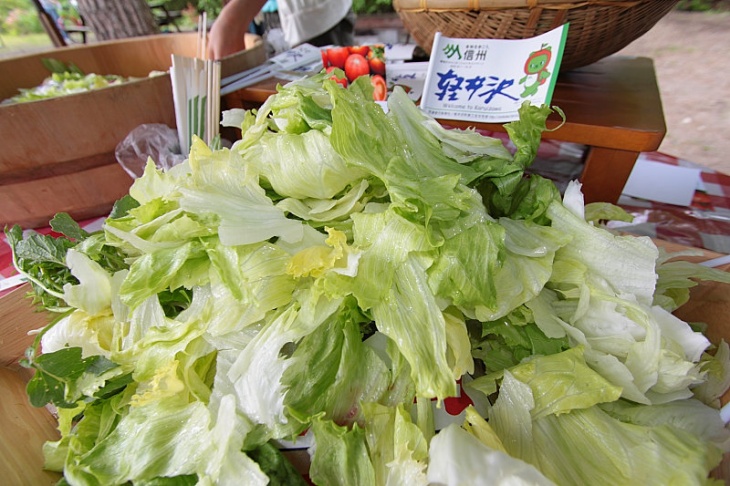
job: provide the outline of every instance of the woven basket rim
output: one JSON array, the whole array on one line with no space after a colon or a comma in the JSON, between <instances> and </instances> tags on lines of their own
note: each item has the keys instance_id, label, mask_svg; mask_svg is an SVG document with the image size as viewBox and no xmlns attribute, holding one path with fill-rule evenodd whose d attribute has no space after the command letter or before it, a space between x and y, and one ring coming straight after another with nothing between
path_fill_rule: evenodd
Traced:
<instances>
[{"instance_id":1,"label":"woven basket rim","mask_svg":"<svg viewBox=\"0 0 730 486\"><path fill-rule=\"evenodd\" d=\"M393 7L396 12L417 12L430 11L439 12L454 11L458 12L465 11L504 10L528 8L539 8L544 9L567 10L578 8L597 6L606 6L630 8L640 4L646 0L579 0L575 1L563 0L392 0Z\"/></svg>"},{"instance_id":2,"label":"woven basket rim","mask_svg":"<svg viewBox=\"0 0 730 486\"><path fill-rule=\"evenodd\" d=\"M570 22L572 32L568 35L560 69L569 70L595 62L618 51L643 34L681 0L558 0L393 0L393 6L415 41L429 54L435 33L440 32L448 37L467 38L522 39L541 34ZM508 3L523 6L515 8L497 8ZM528 5L539 5L533 8Z\"/></svg>"}]
</instances>

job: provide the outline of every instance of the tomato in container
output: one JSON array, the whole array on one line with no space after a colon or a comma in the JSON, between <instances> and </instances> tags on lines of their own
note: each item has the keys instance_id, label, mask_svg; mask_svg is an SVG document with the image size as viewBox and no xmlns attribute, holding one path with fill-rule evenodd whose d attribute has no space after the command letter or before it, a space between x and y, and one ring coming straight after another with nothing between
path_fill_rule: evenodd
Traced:
<instances>
[{"instance_id":1,"label":"tomato in container","mask_svg":"<svg viewBox=\"0 0 730 486\"><path fill-rule=\"evenodd\" d=\"M332 66L342 69L344 69L346 61L350 53L348 47L337 47L335 48L329 48L325 50L327 61L325 67Z\"/></svg>"},{"instance_id":2,"label":"tomato in container","mask_svg":"<svg viewBox=\"0 0 730 486\"><path fill-rule=\"evenodd\" d=\"M382 58L374 57L369 60L369 65L371 72L377 74L381 75L385 75L385 63Z\"/></svg>"},{"instance_id":3,"label":"tomato in container","mask_svg":"<svg viewBox=\"0 0 730 486\"><path fill-rule=\"evenodd\" d=\"M374 101L385 101L387 97L387 85L385 80L382 75L377 74L373 74L371 77L371 83L374 89L373 95Z\"/></svg>"},{"instance_id":4,"label":"tomato in container","mask_svg":"<svg viewBox=\"0 0 730 486\"><path fill-rule=\"evenodd\" d=\"M368 60L371 72L385 77L385 63L384 46L378 45L370 49L367 55Z\"/></svg>"},{"instance_id":5,"label":"tomato in container","mask_svg":"<svg viewBox=\"0 0 730 486\"><path fill-rule=\"evenodd\" d=\"M356 45L358 46L337 47L322 49L321 53L323 65L327 72L333 74L333 79L345 87L360 76L371 76L370 80L374 90L374 100L383 102L387 97L387 84L385 80L385 58L383 45ZM340 69L344 74L344 78L333 70Z\"/></svg>"},{"instance_id":6,"label":"tomato in container","mask_svg":"<svg viewBox=\"0 0 730 486\"><path fill-rule=\"evenodd\" d=\"M335 81L344 87L348 87L348 82L347 78L343 75L342 70L334 66L330 66L326 68L327 73L332 73L331 79Z\"/></svg>"},{"instance_id":7,"label":"tomato in container","mask_svg":"<svg viewBox=\"0 0 730 486\"><path fill-rule=\"evenodd\" d=\"M370 69L369 64L366 58L360 54L350 54L345 63L345 73L349 81L353 81L361 76L370 74Z\"/></svg>"},{"instance_id":8,"label":"tomato in container","mask_svg":"<svg viewBox=\"0 0 730 486\"><path fill-rule=\"evenodd\" d=\"M349 50L350 54L359 54L366 57L369 53L370 51L370 47L366 45L362 45L360 46L353 46L349 47Z\"/></svg>"}]
</instances>

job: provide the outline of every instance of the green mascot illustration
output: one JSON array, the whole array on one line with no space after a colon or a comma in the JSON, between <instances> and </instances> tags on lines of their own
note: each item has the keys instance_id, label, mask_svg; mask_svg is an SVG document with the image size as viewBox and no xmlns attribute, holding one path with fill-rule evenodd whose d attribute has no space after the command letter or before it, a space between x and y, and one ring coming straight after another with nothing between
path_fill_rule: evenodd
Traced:
<instances>
[{"instance_id":1,"label":"green mascot illustration","mask_svg":"<svg viewBox=\"0 0 730 486\"><path fill-rule=\"evenodd\" d=\"M547 69L549 63L552 56L551 46L543 43L540 49L531 53L528 58L523 69L527 75L520 79L519 84L525 84L525 90L519 95L523 98L535 95L539 87L544 84L551 74ZM532 80L534 75L534 83L528 85L528 80Z\"/></svg>"}]
</instances>

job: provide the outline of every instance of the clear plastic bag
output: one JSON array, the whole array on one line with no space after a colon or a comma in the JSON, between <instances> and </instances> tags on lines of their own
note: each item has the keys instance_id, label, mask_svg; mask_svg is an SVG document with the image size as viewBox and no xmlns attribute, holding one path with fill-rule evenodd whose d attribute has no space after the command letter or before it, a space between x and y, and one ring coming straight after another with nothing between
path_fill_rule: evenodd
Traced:
<instances>
[{"instance_id":1,"label":"clear plastic bag","mask_svg":"<svg viewBox=\"0 0 730 486\"><path fill-rule=\"evenodd\" d=\"M184 161L188 157L181 153L177 131L164 124L143 124L131 131L124 140L117 145L115 152L116 160L132 178L136 179L142 175L149 156L153 160L158 168L165 170Z\"/></svg>"}]
</instances>

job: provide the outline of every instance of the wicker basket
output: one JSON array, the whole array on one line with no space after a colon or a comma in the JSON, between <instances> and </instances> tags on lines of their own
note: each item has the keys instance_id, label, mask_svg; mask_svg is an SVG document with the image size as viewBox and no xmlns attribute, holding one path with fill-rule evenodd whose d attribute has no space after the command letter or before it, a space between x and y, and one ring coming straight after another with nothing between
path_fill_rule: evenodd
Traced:
<instances>
[{"instance_id":1,"label":"wicker basket","mask_svg":"<svg viewBox=\"0 0 730 486\"><path fill-rule=\"evenodd\" d=\"M568 22L570 26L561 66L562 71L588 65L618 51L648 31L677 4L678 0L439 0L393 0L393 5L411 36L421 48L430 53L435 33L440 31L443 36L461 38L522 39L540 35Z\"/></svg>"}]
</instances>

